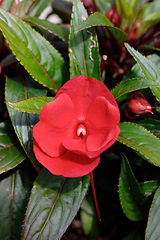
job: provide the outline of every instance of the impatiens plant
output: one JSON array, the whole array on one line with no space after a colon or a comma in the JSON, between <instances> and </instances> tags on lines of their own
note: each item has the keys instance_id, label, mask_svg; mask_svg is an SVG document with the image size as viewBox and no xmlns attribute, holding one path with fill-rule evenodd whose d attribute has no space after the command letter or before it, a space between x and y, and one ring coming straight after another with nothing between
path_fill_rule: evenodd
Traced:
<instances>
[{"instance_id":1,"label":"impatiens plant","mask_svg":"<svg viewBox=\"0 0 160 240\"><path fill-rule=\"evenodd\" d=\"M36 239L42 240L51 239L90 239L157 240L160 236L160 198L160 87L159 26L160 22L159 13L160 6L159 1L135 0L112 1L100 0L75 0L71 1L61 0L25 0L21 1L1 0L0 5L0 65L1 69L0 80L0 228L0 239ZM61 23L56 24L49 21L52 14L56 14ZM42 15L48 8L50 12L43 20Z\"/></svg>"}]
</instances>

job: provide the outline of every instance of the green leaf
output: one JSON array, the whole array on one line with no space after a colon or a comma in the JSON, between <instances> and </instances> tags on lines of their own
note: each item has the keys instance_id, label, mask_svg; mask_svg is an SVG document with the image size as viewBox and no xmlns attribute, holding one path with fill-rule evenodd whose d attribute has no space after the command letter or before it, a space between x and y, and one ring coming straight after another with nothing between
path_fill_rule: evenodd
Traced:
<instances>
[{"instance_id":1,"label":"green leaf","mask_svg":"<svg viewBox=\"0 0 160 240\"><path fill-rule=\"evenodd\" d=\"M156 192L150 209L148 222L146 232L145 239L148 240L158 240L160 235L159 236L160 222L160 187L159 187Z\"/></svg>"},{"instance_id":2,"label":"green leaf","mask_svg":"<svg viewBox=\"0 0 160 240\"><path fill-rule=\"evenodd\" d=\"M119 191L120 203L123 210L123 211L128 218L133 221L140 221L144 219L144 214L142 208L145 198L141 191L138 183L133 173L130 165L127 158L124 155L122 158L122 163L119 181Z\"/></svg>"},{"instance_id":3,"label":"green leaf","mask_svg":"<svg viewBox=\"0 0 160 240\"><path fill-rule=\"evenodd\" d=\"M13 127L9 120L4 122L0 123L0 174L9 170L15 167L23 161L26 157L26 156L23 150L15 133L13 129Z\"/></svg>"},{"instance_id":4,"label":"green leaf","mask_svg":"<svg viewBox=\"0 0 160 240\"><path fill-rule=\"evenodd\" d=\"M23 169L18 169L18 170L5 173L0 176L0 193L1 191L0 198L0 224L1 228L0 235L0 239L12 239L19 240L21 236L21 232L22 228L21 227L23 223L24 216L29 195L29 193L31 189L31 184L29 174L26 174L25 170Z\"/></svg>"},{"instance_id":5,"label":"green leaf","mask_svg":"<svg viewBox=\"0 0 160 240\"><path fill-rule=\"evenodd\" d=\"M4 10L0 9L0 27L13 53L20 62L33 77L37 81L42 84L52 89L59 89L66 80L68 80L68 73L66 69L64 60L57 50L44 38L40 34L34 30L26 23L14 15L4 11Z\"/></svg>"},{"instance_id":6,"label":"green leaf","mask_svg":"<svg viewBox=\"0 0 160 240\"><path fill-rule=\"evenodd\" d=\"M13 108L22 112L32 113L35 114L40 114L41 110L44 106L45 104L50 102L53 101L54 98L50 97L34 97L32 98L18 102L7 102L8 105Z\"/></svg>"},{"instance_id":7,"label":"green leaf","mask_svg":"<svg viewBox=\"0 0 160 240\"><path fill-rule=\"evenodd\" d=\"M44 29L57 36L61 39L67 43L68 43L69 34L69 30L68 29L64 27L59 24L54 24L46 20L41 19L34 17L27 17L26 20L33 25L33 23L36 27Z\"/></svg>"},{"instance_id":8,"label":"green leaf","mask_svg":"<svg viewBox=\"0 0 160 240\"><path fill-rule=\"evenodd\" d=\"M39 16L41 12L45 9L52 0L24 0L20 2L19 3L16 7L13 12L14 14L21 18L25 18L26 15L33 16Z\"/></svg>"},{"instance_id":9,"label":"green leaf","mask_svg":"<svg viewBox=\"0 0 160 240\"><path fill-rule=\"evenodd\" d=\"M120 129L120 133L117 139L120 142L137 151L138 152L148 160L148 161L157 166L160 166L160 140L150 132L148 131L143 127L138 124L137 124L130 122L123 122L119 124Z\"/></svg>"},{"instance_id":10,"label":"green leaf","mask_svg":"<svg viewBox=\"0 0 160 240\"><path fill-rule=\"evenodd\" d=\"M10 11L12 6L14 2L14 0L3 0L3 1L0 7L1 8L7 11Z\"/></svg>"},{"instance_id":11,"label":"green leaf","mask_svg":"<svg viewBox=\"0 0 160 240\"><path fill-rule=\"evenodd\" d=\"M32 17L36 16L34 17L39 17L39 16L45 9L45 8L53 2L53 0L36 0L36 6L35 6L29 11L28 16L32 16ZM28 2L28 0L24 0L27 2Z\"/></svg>"},{"instance_id":12,"label":"green leaf","mask_svg":"<svg viewBox=\"0 0 160 240\"><path fill-rule=\"evenodd\" d=\"M139 38L148 31L148 29L152 27L160 22L160 10L153 12L152 13L147 15L141 22L140 26L137 29L136 34L136 38Z\"/></svg>"},{"instance_id":13,"label":"green leaf","mask_svg":"<svg viewBox=\"0 0 160 240\"><path fill-rule=\"evenodd\" d=\"M148 59L142 55L128 44L126 42L125 45L126 47L130 53L135 59L139 65L144 75L148 80L155 81L159 84L160 82L160 69L153 63ZM158 86L154 87L151 87L151 89L153 93L156 97L159 102L160 100L160 87Z\"/></svg>"},{"instance_id":14,"label":"green leaf","mask_svg":"<svg viewBox=\"0 0 160 240\"><path fill-rule=\"evenodd\" d=\"M112 6L110 2L107 1L106 3L106 0L93 0L93 1L97 8L99 12L103 12L101 13L105 14L109 11Z\"/></svg>"},{"instance_id":15,"label":"green leaf","mask_svg":"<svg viewBox=\"0 0 160 240\"><path fill-rule=\"evenodd\" d=\"M94 237L94 240L97 236L98 238L98 231L97 220L97 216L94 202L93 197L92 197L89 195L87 195L82 204L80 211L80 219L81 221L84 234L87 235L89 234L91 239ZM92 238L91 237L92 234Z\"/></svg>"},{"instance_id":16,"label":"green leaf","mask_svg":"<svg viewBox=\"0 0 160 240\"><path fill-rule=\"evenodd\" d=\"M159 86L160 88L160 83L158 83L154 80L150 80L141 78L130 78L132 79L127 79L120 82L115 88L111 90L111 92L115 98L116 99L122 96L127 93L132 92L137 90L146 88L154 86Z\"/></svg>"},{"instance_id":17,"label":"green leaf","mask_svg":"<svg viewBox=\"0 0 160 240\"><path fill-rule=\"evenodd\" d=\"M116 4L117 10L121 19L120 24L120 28L126 30L126 29L130 31L129 32L133 30L135 24L137 19L137 17L139 14L138 10L137 9L137 5L138 7L139 0L130 0L132 1L124 0L116 0Z\"/></svg>"},{"instance_id":18,"label":"green leaf","mask_svg":"<svg viewBox=\"0 0 160 240\"><path fill-rule=\"evenodd\" d=\"M128 235L128 236L123 239L124 240L144 240L144 237L142 235L141 230L140 228L138 232L137 233L137 228L132 232Z\"/></svg>"},{"instance_id":19,"label":"green leaf","mask_svg":"<svg viewBox=\"0 0 160 240\"><path fill-rule=\"evenodd\" d=\"M152 180L154 181L149 181L141 183L139 183L140 188L144 195L149 196L151 196L155 191L158 187L159 185L159 181L157 180Z\"/></svg>"},{"instance_id":20,"label":"green leaf","mask_svg":"<svg viewBox=\"0 0 160 240\"><path fill-rule=\"evenodd\" d=\"M9 115L10 115L12 123L19 139L25 151L33 164L37 170L40 170L40 166L36 159L35 158L32 148L32 139L33 141L32 133L32 129L35 124L39 121L38 116L37 114L31 114L20 112L8 106ZM11 101L15 102L24 100L33 97L46 95L46 90L40 85L36 82L27 74L28 75L21 75L21 78L16 77L14 78L7 78L6 83L6 89L5 94L6 98L6 102L11 102Z\"/></svg>"},{"instance_id":21,"label":"green leaf","mask_svg":"<svg viewBox=\"0 0 160 240\"><path fill-rule=\"evenodd\" d=\"M118 28L114 27L113 23L104 15L101 13L97 12L93 14L92 14L84 21L80 24L79 22L79 26L76 29L76 31L79 31L84 29L89 28L93 26L105 26L112 34L115 38L121 47L127 38L127 34L125 32Z\"/></svg>"},{"instance_id":22,"label":"green leaf","mask_svg":"<svg viewBox=\"0 0 160 240\"><path fill-rule=\"evenodd\" d=\"M148 45L140 45L142 46L138 47L138 51L151 51L154 52L152 51L156 52L155 51L159 52L160 50L160 48L158 48Z\"/></svg>"},{"instance_id":23,"label":"green leaf","mask_svg":"<svg viewBox=\"0 0 160 240\"><path fill-rule=\"evenodd\" d=\"M139 124L146 128L155 135L159 138L160 138L160 121L155 119L144 119L137 122L139 123Z\"/></svg>"},{"instance_id":24,"label":"green leaf","mask_svg":"<svg viewBox=\"0 0 160 240\"><path fill-rule=\"evenodd\" d=\"M63 234L75 216L86 193L88 187L89 181L89 174L83 177L75 178L65 178L62 176L56 176L52 174L46 169L44 168L40 173L33 187L29 202L22 233L22 239L28 240L33 239L60 239Z\"/></svg>"},{"instance_id":25,"label":"green leaf","mask_svg":"<svg viewBox=\"0 0 160 240\"><path fill-rule=\"evenodd\" d=\"M86 11L81 1L79 0L73 0L73 4L72 15L70 32L69 43L69 47L70 69L70 78L74 77L78 75L84 75L88 77L93 77L97 79L100 79L100 70L99 72L100 65L99 61L98 44L97 37L94 28L92 28L88 30L84 30L80 32L75 33L75 30L82 21L88 16Z\"/></svg>"}]
</instances>

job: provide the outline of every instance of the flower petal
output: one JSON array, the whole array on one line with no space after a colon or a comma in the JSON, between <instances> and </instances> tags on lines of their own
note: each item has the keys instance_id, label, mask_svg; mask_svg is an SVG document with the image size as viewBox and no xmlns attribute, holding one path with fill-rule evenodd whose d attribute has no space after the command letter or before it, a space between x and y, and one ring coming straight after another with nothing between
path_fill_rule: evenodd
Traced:
<instances>
[{"instance_id":1,"label":"flower petal","mask_svg":"<svg viewBox=\"0 0 160 240\"><path fill-rule=\"evenodd\" d=\"M91 77L87 78L86 76L80 75L82 76L77 76L71 79L62 86L62 87L58 92L56 96L57 97L64 93L68 94L70 97L75 107L76 115L79 122L83 122L85 119L88 112L90 106L94 100L97 96L102 96L106 98L110 104L116 107L117 107L117 104L112 94L102 82L96 79Z\"/></svg>"},{"instance_id":2,"label":"flower petal","mask_svg":"<svg viewBox=\"0 0 160 240\"><path fill-rule=\"evenodd\" d=\"M75 113L73 104L70 98L67 94L61 94L59 97L44 106L40 114L40 121L34 126L33 131L33 136L36 141L43 152L52 157L56 157L62 154L65 150L64 145L63 147L62 142L64 139L73 138L73 137L75 130L75 126L77 122L75 118Z\"/></svg>"},{"instance_id":3,"label":"flower petal","mask_svg":"<svg viewBox=\"0 0 160 240\"><path fill-rule=\"evenodd\" d=\"M35 140L34 141L34 146L33 144L35 155L39 162L44 166L53 174L58 175L62 175L65 177L78 177L83 176L91 172L99 163L100 159L99 157L95 158L92 159L81 155L78 155L70 151L66 150L62 156L54 158L48 156L43 152L41 150Z\"/></svg>"},{"instance_id":4,"label":"flower petal","mask_svg":"<svg viewBox=\"0 0 160 240\"><path fill-rule=\"evenodd\" d=\"M87 156L88 156L87 153L87 151L85 141L81 140L71 139L67 139L62 142L62 143L64 147L68 150L80 155Z\"/></svg>"},{"instance_id":5,"label":"flower petal","mask_svg":"<svg viewBox=\"0 0 160 240\"><path fill-rule=\"evenodd\" d=\"M120 130L118 126L113 126L113 127L109 129L109 128L104 131L103 129L95 131L94 132L93 134L89 135L88 139L87 137L86 145L89 157L94 157L101 154L104 151L114 144L120 132Z\"/></svg>"},{"instance_id":6,"label":"flower petal","mask_svg":"<svg viewBox=\"0 0 160 240\"><path fill-rule=\"evenodd\" d=\"M94 100L89 109L85 123L87 127L88 130L89 128L89 133L88 137L86 141L86 147L89 152L91 152L87 155L91 157L99 155L101 153L115 142L118 136L120 131L118 126L120 119L120 115L118 107L115 106L108 102L106 98L102 96L97 96Z\"/></svg>"}]
</instances>

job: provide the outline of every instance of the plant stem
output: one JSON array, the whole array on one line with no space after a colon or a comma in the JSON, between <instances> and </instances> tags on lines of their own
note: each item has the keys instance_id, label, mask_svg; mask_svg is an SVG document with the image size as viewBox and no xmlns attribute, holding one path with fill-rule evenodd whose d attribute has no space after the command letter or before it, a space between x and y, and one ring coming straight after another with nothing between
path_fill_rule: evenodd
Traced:
<instances>
[{"instance_id":1,"label":"plant stem","mask_svg":"<svg viewBox=\"0 0 160 240\"><path fill-rule=\"evenodd\" d=\"M98 217L99 221L101 221L101 218L98 204L96 194L94 182L93 171L90 173L91 184L93 196L96 209L96 210Z\"/></svg>"}]
</instances>

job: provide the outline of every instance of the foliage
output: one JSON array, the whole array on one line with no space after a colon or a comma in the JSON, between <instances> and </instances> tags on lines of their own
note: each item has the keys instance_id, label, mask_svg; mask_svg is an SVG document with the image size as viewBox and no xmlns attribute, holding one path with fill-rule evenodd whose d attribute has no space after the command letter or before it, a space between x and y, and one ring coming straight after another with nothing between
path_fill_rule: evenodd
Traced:
<instances>
[{"instance_id":1,"label":"foliage","mask_svg":"<svg viewBox=\"0 0 160 240\"><path fill-rule=\"evenodd\" d=\"M160 11L160 5L158 0L122 0L73 0L73 3L63 0L28 0L19 1L3 0L0 3L0 65L1 69L0 82L0 203L0 239L65 239L70 230L69 226L73 220L80 220L86 239L95 239L99 236L109 239L127 240L136 239L157 240L160 235L159 225L160 219L159 209L160 205L160 105L160 45L159 41ZM77 178L68 178L53 175L38 162L33 153L33 141L32 130L35 124L39 121L38 116L43 106L52 101L58 91L69 79L80 75L96 78L104 83L112 93L118 104L121 113L120 132L116 142L100 156L101 160L94 172L94 178L102 222L98 222L92 195L89 175ZM135 113L128 103L134 96L135 92L142 93L152 111L142 114L143 110ZM56 24L49 21L49 16L54 13L61 19L61 24ZM42 14L49 4L51 11L45 19L41 19Z\"/></svg>"}]
</instances>

